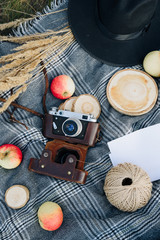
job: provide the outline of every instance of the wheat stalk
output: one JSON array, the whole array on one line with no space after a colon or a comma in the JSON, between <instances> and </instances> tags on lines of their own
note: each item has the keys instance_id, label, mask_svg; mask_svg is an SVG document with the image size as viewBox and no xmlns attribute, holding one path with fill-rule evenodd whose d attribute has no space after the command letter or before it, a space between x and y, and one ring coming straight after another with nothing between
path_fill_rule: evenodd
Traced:
<instances>
[{"instance_id":1,"label":"wheat stalk","mask_svg":"<svg viewBox=\"0 0 160 240\"><path fill-rule=\"evenodd\" d=\"M14 21L10 21L12 22L0 24L0 31L2 31L8 28L10 28L14 27L14 28L18 26L19 26L20 23L23 23L27 20L24 18L19 18L21 19L17 19ZM32 20L32 18L28 18L28 20Z\"/></svg>"},{"instance_id":2,"label":"wheat stalk","mask_svg":"<svg viewBox=\"0 0 160 240\"><path fill-rule=\"evenodd\" d=\"M10 96L0 109L0 113L1 112L5 111L11 103L13 101L19 96L19 94L25 91L29 82L34 80L42 70L42 66L39 66L41 71L38 71L36 75L32 76L34 71L42 60L44 63L43 69L54 59L63 52L73 43L74 39L73 35L69 27L63 27L65 28L55 31L50 31L43 33L39 33L27 36L17 37L0 37L0 41L9 41L13 42L22 43L22 45L14 49L14 53L9 54L0 58L0 62L2 65L0 68L0 92L2 93L16 87L18 90L14 94Z\"/></svg>"},{"instance_id":3,"label":"wheat stalk","mask_svg":"<svg viewBox=\"0 0 160 240\"><path fill-rule=\"evenodd\" d=\"M17 97L18 99L19 94L25 91L26 91L27 87L27 86L25 83L22 87L17 90L15 94L14 94L8 99L7 100L4 104L3 102L3 105L0 109L0 113L4 112Z\"/></svg>"},{"instance_id":4,"label":"wheat stalk","mask_svg":"<svg viewBox=\"0 0 160 240\"><path fill-rule=\"evenodd\" d=\"M43 39L50 36L55 36L53 35L57 36L57 35L65 32L66 31L67 33L68 29L67 28L63 28L65 29L62 29L58 31L48 30L47 32L41 33L37 33L25 36L26 35L17 37L11 36L0 36L0 40L2 41L6 41L18 43L24 43L28 41L34 40Z\"/></svg>"},{"instance_id":5,"label":"wheat stalk","mask_svg":"<svg viewBox=\"0 0 160 240\"><path fill-rule=\"evenodd\" d=\"M14 27L14 28L27 21L29 21L34 19L38 16L35 15L26 13L12 9L7 8L6 10L9 11L13 11L18 12L32 16L33 17L27 18L23 18L17 19L8 23L4 23L0 24L0 31L2 31L8 28L10 28ZM47 14L41 14L41 16L44 16L52 14L57 13L64 11L68 10L66 9L68 8L60 10L59 10L55 12L45 13ZM1 10L3 10L6 8L1 8Z\"/></svg>"}]
</instances>

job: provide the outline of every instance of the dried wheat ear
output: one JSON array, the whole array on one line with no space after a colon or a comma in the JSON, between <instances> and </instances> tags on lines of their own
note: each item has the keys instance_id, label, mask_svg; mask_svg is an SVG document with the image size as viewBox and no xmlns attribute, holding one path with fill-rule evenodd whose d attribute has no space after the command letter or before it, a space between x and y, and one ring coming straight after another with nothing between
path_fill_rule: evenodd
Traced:
<instances>
[{"instance_id":1,"label":"dried wheat ear","mask_svg":"<svg viewBox=\"0 0 160 240\"><path fill-rule=\"evenodd\" d=\"M57 31L50 31L43 33L39 33L27 36L17 37L4 37L0 36L0 41L7 41L14 42L22 44L21 45L13 49L14 52L0 58L0 65L1 63L0 72L0 94L12 89L16 90L14 92L7 100L0 109L0 113L4 112L8 107L22 92L26 91L28 84L32 81L37 78L41 71L43 70L42 65L40 65L41 61L45 63L43 67L47 67L48 64L53 61L73 43L74 39L73 35L68 27L65 27ZM32 75L34 70L34 76ZM36 68L36 74L35 70Z\"/></svg>"}]
</instances>

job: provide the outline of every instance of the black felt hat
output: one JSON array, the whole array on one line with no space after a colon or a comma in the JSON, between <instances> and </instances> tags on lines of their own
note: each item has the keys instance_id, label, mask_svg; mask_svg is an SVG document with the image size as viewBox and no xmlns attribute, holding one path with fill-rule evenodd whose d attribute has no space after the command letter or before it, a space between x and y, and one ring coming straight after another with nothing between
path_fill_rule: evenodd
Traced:
<instances>
[{"instance_id":1,"label":"black felt hat","mask_svg":"<svg viewBox=\"0 0 160 240\"><path fill-rule=\"evenodd\" d=\"M146 54L151 51L160 49L160 0L69 0L68 13L69 23L75 37L82 47L92 56L101 61L114 66L129 66L142 63L143 60Z\"/></svg>"}]
</instances>

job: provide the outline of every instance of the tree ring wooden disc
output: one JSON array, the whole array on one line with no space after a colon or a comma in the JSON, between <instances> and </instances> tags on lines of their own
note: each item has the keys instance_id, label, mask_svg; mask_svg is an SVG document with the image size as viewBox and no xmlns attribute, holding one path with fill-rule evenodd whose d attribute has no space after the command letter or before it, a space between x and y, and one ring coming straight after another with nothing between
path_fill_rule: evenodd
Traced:
<instances>
[{"instance_id":1,"label":"tree ring wooden disc","mask_svg":"<svg viewBox=\"0 0 160 240\"><path fill-rule=\"evenodd\" d=\"M78 97L72 97L68 99L64 102L63 106L64 110L73 111L73 109L74 103L77 98Z\"/></svg>"},{"instance_id":2,"label":"tree ring wooden disc","mask_svg":"<svg viewBox=\"0 0 160 240\"><path fill-rule=\"evenodd\" d=\"M64 110L64 102L60 104L58 108L58 110Z\"/></svg>"},{"instance_id":3,"label":"tree ring wooden disc","mask_svg":"<svg viewBox=\"0 0 160 240\"><path fill-rule=\"evenodd\" d=\"M127 69L116 72L109 81L106 91L107 97L109 102L112 106L114 108L118 111L127 115L135 116L140 115L141 115L150 111L154 106L156 102L158 95L158 89L157 85L155 81L151 76L144 72L140 70L128 69Z\"/></svg>"},{"instance_id":4,"label":"tree ring wooden disc","mask_svg":"<svg viewBox=\"0 0 160 240\"><path fill-rule=\"evenodd\" d=\"M12 186L6 190L5 197L5 201L8 206L14 209L18 209L21 208L28 202L29 198L29 192L28 188L22 185L14 185Z\"/></svg>"},{"instance_id":5,"label":"tree ring wooden disc","mask_svg":"<svg viewBox=\"0 0 160 240\"><path fill-rule=\"evenodd\" d=\"M101 111L101 107L99 102L97 98L94 96L90 94L82 94L78 96L73 105L73 111L76 112L87 114L91 114L95 117L94 118L98 119L100 115Z\"/></svg>"}]
</instances>

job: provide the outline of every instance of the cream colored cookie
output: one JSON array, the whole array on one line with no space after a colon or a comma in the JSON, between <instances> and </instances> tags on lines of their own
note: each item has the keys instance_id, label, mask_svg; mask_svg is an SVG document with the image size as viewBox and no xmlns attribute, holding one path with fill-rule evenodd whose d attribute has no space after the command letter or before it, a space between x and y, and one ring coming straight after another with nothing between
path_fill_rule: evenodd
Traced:
<instances>
[{"instance_id":1,"label":"cream colored cookie","mask_svg":"<svg viewBox=\"0 0 160 240\"><path fill-rule=\"evenodd\" d=\"M94 117L97 118L100 116L101 111L101 107L99 101L98 102L97 98L90 94L83 94L78 97L77 98L74 103L74 107L73 108L74 112L77 112L87 114L93 114Z\"/></svg>"},{"instance_id":2,"label":"cream colored cookie","mask_svg":"<svg viewBox=\"0 0 160 240\"><path fill-rule=\"evenodd\" d=\"M109 103L111 104L113 108L122 113L133 116L140 115L146 113L152 109L156 102L158 94L158 90L157 85L153 78L149 75L144 72L139 70L130 69L127 69L119 71L117 73L113 75L109 82L107 86L106 92Z\"/></svg>"}]
</instances>

